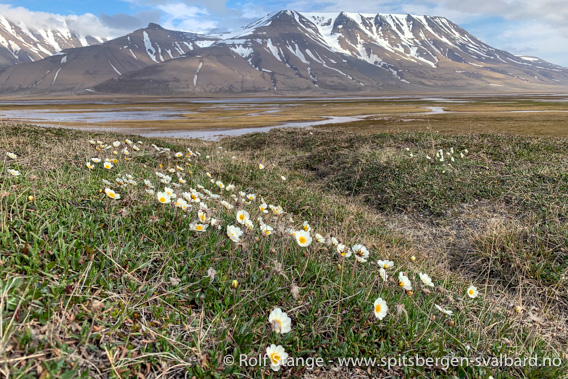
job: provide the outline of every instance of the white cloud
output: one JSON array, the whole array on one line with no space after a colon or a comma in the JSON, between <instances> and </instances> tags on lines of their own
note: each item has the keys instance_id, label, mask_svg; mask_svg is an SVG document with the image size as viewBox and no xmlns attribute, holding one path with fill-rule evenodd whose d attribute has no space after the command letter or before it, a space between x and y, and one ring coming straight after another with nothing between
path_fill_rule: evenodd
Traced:
<instances>
[{"instance_id":1,"label":"white cloud","mask_svg":"<svg viewBox=\"0 0 568 379\"><path fill-rule=\"evenodd\" d=\"M209 19L210 15L207 9L194 6L190 6L184 3L169 3L157 5L157 8L163 12L165 20L163 26L169 29L174 29L193 32L205 32L217 27L217 23L214 21Z\"/></svg>"},{"instance_id":2,"label":"white cloud","mask_svg":"<svg viewBox=\"0 0 568 379\"><path fill-rule=\"evenodd\" d=\"M523 21L507 25L505 29L500 32L495 34L492 38L493 43L514 54L536 56L554 63L568 67L568 55L565 47L568 46L568 36L561 34L556 30L539 21Z\"/></svg>"},{"instance_id":3,"label":"white cloud","mask_svg":"<svg viewBox=\"0 0 568 379\"><path fill-rule=\"evenodd\" d=\"M0 14L9 19L23 22L30 27L38 29L69 29L80 34L85 35L108 37L115 37L124 34L124 30L110 27L102 23L98 17L90 13L86 13L82 15L64 15L42 12L31 11L22 7L15 7L5 4L0 4Z\"/></svg>"}]
</instances>

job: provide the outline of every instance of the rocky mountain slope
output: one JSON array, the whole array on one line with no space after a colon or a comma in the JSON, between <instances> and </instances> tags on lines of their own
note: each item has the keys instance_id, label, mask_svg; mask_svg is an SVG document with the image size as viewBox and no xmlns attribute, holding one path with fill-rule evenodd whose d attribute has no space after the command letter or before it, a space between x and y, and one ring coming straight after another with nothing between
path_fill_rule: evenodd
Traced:
<instances>
[{"instance_id":1,"label":"rocky mountain slope","mask_svg":"<svg viewBox=\"0 0 568 379\"><path fill-rule=\"evenodd\" d=\"M64 54L31 64L14 66L0 71L0 92L90 92L135 94L188 95L258 93L269 94L310 94L404 92L461 91L465 92L558 91L568 87L568 69L531 57L519 57L487 45L457 25L442 17L382 14L361 14L344 12L326 13L299 12L286 10L270 14L234 33L210 36L167 31L156 25L98 46L65 50Z\"/></svg>"},{"instance_id":2,"label":"rocky mountain slope","mask_svg":"<svg viewBox=\"0 0 568 379\"><path fill-rule=\"evenodd\" d=\"M2 91L10 93L22 91L41 92L83 92L95 85L114 77L152 65L164 62L171 59L178 58L191 51L212 44L215 39L191 33L167 30L156 24L150 24L147 28L141 29L122 37L98 45L80 48L66 49L48 58L32 63L11 66L0 71L0 87Z\"/></svg>"},{"instance_id":3,"label":"rocky mountain slope","mask_svg":"<svg viewBox=\"0 0 568 379\"><path fill-rule=\"evenodd\" d=\"M83 35L71 30L70 26L66 24L65 19L57 20L59 25L55 27L47 29L37 28L27 24L22 21L13 20L0 15L0 68L22 63L27 63L37 61L50 56L64 49L74 48L95 45L102 43L106 40L106 36L99 36Z\"/></svg>"}]
</instances>

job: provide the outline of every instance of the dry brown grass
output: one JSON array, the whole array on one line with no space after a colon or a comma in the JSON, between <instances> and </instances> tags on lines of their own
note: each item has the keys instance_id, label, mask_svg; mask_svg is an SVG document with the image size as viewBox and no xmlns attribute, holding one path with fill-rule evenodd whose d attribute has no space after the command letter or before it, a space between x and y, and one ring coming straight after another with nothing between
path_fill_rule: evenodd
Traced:
<instances>
[{"instance_id":1,"label":"dry brown grass","mask_svg":"<svg viewBox=\"0 0 568 379\"><path fill-rule=\"evenodd\" d=\"M115 104L85 103L28 105L24 102L19 105L0 105L1 110L29 110L40 109L70 114L70 122L41 122L50 125L71 127L94 128L102 130L122 129L126 131L139 129L156 130L191 130L258 127L271 126L292 122L318 121L331 116L372 116L366 119L346 124L337 124L320 127L335 130L348 130L360 133L430 131L448 134L493 133L546 136L568 136L568 105L564 102L545 102L513 97L502 98L470 99L470 103L441 103L408 99L402 100L362 100L288 101L269 103L239 103L205 104L169 101L150 98L140 101L136 99L121 99ZM93 111L113 110L173 110L177 116L159 121L126 120L98 123L81 123L71 121L73 112L82 113ZM429 114L428 106L442 107L452 113L444 114ZM517 111L556 111L541 113L510 113Z\"/></svg>"}]
</instances>

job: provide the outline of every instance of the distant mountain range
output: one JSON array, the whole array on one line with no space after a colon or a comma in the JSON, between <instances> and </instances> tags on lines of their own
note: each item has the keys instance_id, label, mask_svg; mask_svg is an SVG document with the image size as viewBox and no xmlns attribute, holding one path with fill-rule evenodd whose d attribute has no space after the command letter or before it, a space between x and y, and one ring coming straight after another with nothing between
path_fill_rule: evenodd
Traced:
<instances>
[{"instance_id":1,"label":"distant mountain range","mask_svg":"<svg viewBox=\"0 0 568 379\"><path fill-rule=\"evenodd\" d=\"M0 68L22 63L27 63L37 61L50 56L64 49L88 46L101 44L107 40L107 38L98 36L85 36L70 30L69 26L62 22L59 28L43 29L39 29L20 21L7 19L6 17L0 15Z\"/></svg>"},{"instance_id":2,"label":"distant mountain range","mask_svg":"<svg viewBox=\"0 0 568 379\"><path fill-rule=\"evenodd\" d=\"M207 35L166 30L155 23L122 37L107 41L100 37L81 36L70 31L32 31L29 27L0 18L0 64L7 66L0 71L0 94L70 94L103 93L161 95L231 95L251 93L277 95L310 95L344 93L374 94L384 92L487 92L566 91L568 87L568 69L533 57L520 57L487 45L444 17L383 14L363 14L343 12L325 13L299 12L286 10L270 14L234 33Z\"/></svg>"}]
</instances>

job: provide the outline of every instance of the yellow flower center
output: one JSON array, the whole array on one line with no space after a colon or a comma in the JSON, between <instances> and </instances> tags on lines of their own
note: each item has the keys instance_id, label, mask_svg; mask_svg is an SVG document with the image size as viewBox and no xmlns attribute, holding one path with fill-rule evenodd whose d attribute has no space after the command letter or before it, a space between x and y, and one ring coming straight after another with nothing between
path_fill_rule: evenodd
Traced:
<instances>
[{"instance_id":1,"label":"yellow flower center","mask_svg":"<svg viewBox=\"0 0 568 379\"><path fill-rule=\"evenodd\" d=\"M474 294L474 290L472 289L470 289L469 292L470 295L473 295Z\"/></svg>"},{"instance_id":2,"label":"yellow flower center","mask_svg":"<svg viewBox=\"0 0 568 379\"><path fill-rule=\"evenodd\" d=\"M115 198L116 196L116 194L112 192L109 192L108 196L112 198Z\"/></svg>"},{"instance_id":3,"label":"yellow flower center","mask_svg":"<svg viewBox=\"0 0 568 379\"><path fill-rule=\"evenodd\" d=\"M245 218L244 214L240 214L242 215L239 215L239 219L242 220L246 219Z\"/></svg>"},{"instance_id":4,"label":"yellow flower center","mask_svg":"<svg viewBox=\"0 0 568 379\"><path fill-rule=\"evenodd\" d=\"M275 352L274 352L270 354L270 358L273 364L276 365L280 362L281 357L279 353Z\"/></svg>"},{"instance_id":5,"label":"yellow flower center","mask_svg":"<svg viewBox=\"0 0 568 379\"><path fill-rule=\"evenodd\" d=\"M265 230L265 234L268 235L270 235L270 230Z\"/></svg>"},{"instance_id":6,"label":"yellow flower center","mask_svg":"<svg viewBox=\"0 0 568 379\"><path fill-rule=\"evenodd\" d=\"M165 203L166 202L166 198L165 197L161 197L159 200L160 202Z\"/></svg>"},{"instance_id":7,"label":"yellow flower center","mask_svg":"<svg viewBox=\"0 0 568 379\"><path fill-rule=\"evenodd\" d=\"M196 225L196 230L200 231L204 229L203 228L201 225Z\"/></svg>"},{"instance_id":8,"label":"yellow flower center","mask_svg":"<svg viewBox=\"0 0 568 379\"><path fill-rule=\"evenodd\" d=\"M299 239L300 244L305 244L307 240L306 239L304 236L300 236Z\"/></svg>"},{"instance_id":9,"label":"yellow flower center","mask_svg":"<svg viewBox=\"0 0 568 379\"><path fill-rule=\"evenodd\" d=\"M388 264L384 264L384 268L387 269L388 268Z\"/></svg>"},{"instance_id":10,"label":"yellow flower center","mask_svg":"<svg viewBox=\"0 0 568 379\"><path fill-rule=\"evenodd\" d=\"M377 304L375 307L375 311L376 313L380 313L381 311L381 304Z\"/></svg>"},{"instance_id":11,"label":"yellow flower center","mask_svg":"<svg viewBox=\"0 0 568 379\"><path fill-rule=\"evenodd\" d=\"M263 213L265 210L265 208L264 207L260 207L260 209Z\"/></svg>"},{"instance_id":12,"label":"yellow flower center","mask_svg":"<svg viewBox=\"0 0 568 379\"><path fill-rule=\"evenodd\" d=\"M306 231L308 231L309 227L306 225L302 228Z\"/></svg>"},{"instance_id":13,"label":"yellow flower center","mask_svg":"<svg viewBox=\"0 0 568 379\"><path fill-rule=\"evenodd\" d=\"M405 282L401 281L400 280L399 284L402 288L405 284Z\"/></svg>"}]
</instances>

